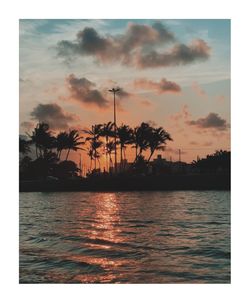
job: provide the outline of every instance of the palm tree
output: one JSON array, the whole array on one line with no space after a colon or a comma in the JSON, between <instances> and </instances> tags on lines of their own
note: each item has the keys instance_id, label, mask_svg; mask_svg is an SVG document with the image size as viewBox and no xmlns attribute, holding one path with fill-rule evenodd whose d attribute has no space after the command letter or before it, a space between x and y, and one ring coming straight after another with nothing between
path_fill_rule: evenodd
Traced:
<instances>
[{"instance_id":1,"label":"palm tree","mask_svg":"<svg viewBox=\"0 0 250 303\"><path fill-rule=\"evenodd\" d=\"M106 164L106 168L108 171L107 158L108 160L108 155L107 146L109 142L109 138L112 137L114 137L115 133L114 127L114 123L113 122L109 122L104 124L103 125L100 131L100 136L104 137L105 139L105 150Z\"/></svg>"},{"instance_id":2,"label":"palm tree","mask_svg":"<svg viewBox=\"0 0 250 303\"><path fill-rule=\"evenodd\" d=\"M71 150L75 151L80 150L84 150L84 149L79 147L79 145L81 145L85 143L84 141L79 141L84 138L82 136L81 138L77 130L72 130L67 134L67 138L68 137L66 141L67 143L67 148L68 150L65 161L66 160L67 161L69 154Z\"/></svg>"},{"instance_id":3,"label":"palm tree","mask_svg":"<svg viewBox=\"0 0 250 303\"><path fill-rule=\"evenodd\" d=\"M90 141L90 151L92 148L93 152L93 156L95 161L95 170L96 168L96 161L97 159L99 163L100 153L96 150L102 146L102 142L99 139L102 133L102 129L103 125L101 124L95 124L97 125L92 125L91 129L83 130L84 132L85 133L89 135L86 139L86 141Z\"/></svg>"},{"instance_id":4,"label":"palm tree","mask_svg":"<svg viewBox=\"0 0 250 303\"><path fill-rule=\"evenodd\" d=\"M142 152L146 150L149 147L148 136L151 131L151 127L149 124L149 123L142 122L140 126L136 127L133 132L133 143L135 144L134 146L136 150L136 156L134 162L134 163L136 162L138 157L142 155ZM139 149L139 153L138 151Z\"/></svg>"},{"instance_id":5,"label":"palm tree","mask_svg":"<svg viewBox=\"0 0 250 303\"><path fill-rule=\"evenodd\" d=\"M98 160L99 166L100 169L100 161L99 159L101 155L100 154L98 151L98 147L99 148L101 147L103 143L102 142L98 140L95 140L91 142L91 148L93 151L93 155L95 163L95 171L96 169L96 160Z\"/></svg>"},{"instance_id":6,"label":"palm tree","mask_svg":"<svg viewBox=\"0 0 250 303\"><path fill-rule=\"evenodd\" d=\"M47 150L54 147L55 139L49 130L49 125L45 123L41 122L43 123L38 123L31 135L28 134L28 135L31 139L32 143L34 143L36 148L36 154L37 158L40 157L44 157L45 154Z\"/></svg>"},{"instance_id":7,"label":"palm tree","mask_svg":"<svg viewBox=\"0 0 250 303\"><path fill-rule=\"evenodd\" d=\"M125 152L126 144L131 144L133 141L133 131L128 125L124 125L122 124L121 126L117 128L117 135L119 140L120 148L120 169L122 169L123 161L123 151L124 153L124 159L126 158L125 156Z\"/></svg>"},{"instance_id":8,"label":"palm tree","mask_svg":"<svg viewBox=\"0 0 250 303\"><path fill-rule=\"evenodd\" d=\"M103 125L101 124L96 124L91 126L91 129L86 129L82 131L90 136L85 139L87 140L96 140L100 137L102 133L102 129Z\"/></svg>"},{"instance_id":9,"label":"palm tree","mask_svg":"<svg viewBox=\"0 0 250 303\"><path fill-rule=\"evenodd\" d=\"M147 134L148 136L147 141L148 139L148 145L150 149L150 155L147 161L149 162L151 158L156 150L165 150L166 141L168 140L172 141L173 140L168 132L165 131L162 127L156 128L151 127Z\"/></svg>"},{"instance_id":10,"label":"palm tree","mask_svg":"<svg viewBox=\"0 0 250 303\"><path fill-rule=\"evenodd\" d=\"M92 162L94 159L94 151L91 147L89 148L88 149L87 154L90 158L90 171L92 171Z\"/></svg>"},{"instance_id":11,"label":"palm tree","mask_svg":"<svg viewBox=\"0 0 250 303\"><path fill-rule=\"evenodd\" d=\"M19 152L24 155L25 155L31 151L30 148L30 144L32 143L31 141L27 141L24 139L20 137L19 138Z\"/></svg>"},{"instance_id":12,"label":"palm tree","mask_svg":"<svg viewBox=\"0 0 250 303\"><path fill-rule=\"evenodd\" d=\"M106 150L109 157L109 167L113 166L112 155L113 151L114 153L115 147L115 142L111 141L109 141L106 146Z\"/></svg>"},{"instance_id":13,"label":"palm tree","mask_svg":"<svg viewBox=\"0 0 250 303\"><path fill-rule=\"evenodd\" d=\"M67 149L68 147L68 136L67 132L63 131L65 132L62 132L58 133L57 137L56 138L56 142L57 156L59 159L60 160L62 150Z\"/></svg>"}]
</instances>

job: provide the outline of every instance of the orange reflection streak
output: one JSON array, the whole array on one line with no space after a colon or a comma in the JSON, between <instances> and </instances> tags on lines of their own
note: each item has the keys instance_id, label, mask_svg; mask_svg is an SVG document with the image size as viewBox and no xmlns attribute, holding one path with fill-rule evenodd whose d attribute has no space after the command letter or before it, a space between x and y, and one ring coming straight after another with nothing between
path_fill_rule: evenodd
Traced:
<instances>
[{"instance_id":1,"label":"orange reflection streak","mask_svg":"<svg viewBox=\"0 0 250 303\"><path fill-rule=\"evenodd\" d=\"M67 256L67 259L74 261L86 263L93 265L100 265L105 272L99 274L99 278L97 278L92 274L80 274L74 277L74 280L82 283L105 282L109 282L115 279L120 278L124 275L120 273L116 269L124 266L128 263L128 259L114 258L110 255L110 252L114 253L114 249L118 251L121 249L115 245L126 241L126 237L121 235L121 230L119 226L121 219L120 220L119 210L120 206L117 194L113 193L99 193L89 197L89 203L92 204L93 216L94 219L89 227L89 228L78 226L78 232L82 234L87 238L96 241L96 243L85 243L85 246L89 247L93 252L96 250L103 250L103 256L85 255L73 255ZM82 217L86 216L86 214L79 212L80 216Z\"/></svg>"},{"instance_id":2,"label":"orange reflection streak","mask_svg":"<svg viewBox=\"0 0 250 303\"><path fill-rule=\"evenodd\" d=\"M120 234L121 230L119 227L120 218L119 213L119 202L117 201L117 197L115 193L101 193L95 196L95 200L89 203L95 203L96 208L95 221L91 224L92 228L88 232L88 236L92 239L99 239L114 243L124 242L124 238Z\"/></svg>"}]
</instances>

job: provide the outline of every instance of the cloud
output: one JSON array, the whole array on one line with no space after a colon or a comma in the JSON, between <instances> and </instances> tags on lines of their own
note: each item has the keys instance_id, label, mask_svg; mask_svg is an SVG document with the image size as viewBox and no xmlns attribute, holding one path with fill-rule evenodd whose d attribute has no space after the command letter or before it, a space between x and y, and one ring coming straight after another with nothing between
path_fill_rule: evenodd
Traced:
<instances>
[{"instance_id":1,"label":"cloud","mask_svg":"<svg viewBox=\"0 0 250 303\"><path fill-rule=\"evenodd\" d=\"M124 88L119 87L119 90L116 94L121 98L127 98L131 96L132 95L123 89Z\"/></svg>"},{"instance_id":2,"label":"cloud","mask_svg":"<svg viewBox=\"0 0 250 303\"><path fill-rule=\"evenodd\" d=\"M100 91L95 88L96 84L83 77L84 78L78 78L73 74L72 74L67 77L66 81L70 92L70 98L71 98L80 102L83 104L88 105L92 105L96 106L100 108L107 108L109 104L109 102L104 96L101 91Z\"/></svg>"},{"instance_id":3,"label":"cloud","mask_svg":"<svg viewBox=\"0 0 250 303\"><path fill-rule=\"evenodd\" d=\"M43 122L48 123L51 129L65 129L69 128L69 123L74 122L79 118L74 114L69 113L64 111L58 104L54 103L50 103L48 104L38 104L33 110L30 114L33 120L38 120L39 122Z\"/></svg>"},{"instance_id":4,"label":"cloud","mask_svg":"<svg viewBox=\"0 0 250 303\"><path fill-rule=\"evenodd\" d=\"M69 98L75 100L79 102L83 105L92 106L96 106L102 109L106 109L110 107L113 103L111 103L112 96L109 91L110 87L102 87L99 89L96 88L96 83L92 82L86 78L82 77L83 78L77 78L74 74L70 74L66 79L67 86L70 93ZM119 87L119 91L116 93L117 97L117 105L121 110L120 100L128 98L132 96L129 92L125 91L123 88ZM64 102L68 98L63 97Z\"/></svg>"},{"instance_id":5,"label":"cloud","mask_svg":"<svg viewBox=\"0 0 250 303\"><path fill-rule=\"evenodd\" d=\"M158 94L169 93L177 93L181 91L181 90L180 86L176 83L171 81L168 81L164 78L161 79L160 82L156 82L149 80L145 78L140 78L142 79L136 79L134 82L135 89L136 88L151 89L156 91Z\"/></svg>"},{"instance_id":6,"label":"cloud","mask_svg":"<svg viewBox=\"0 0 250 303\"><path fill-rule=\"evenodd\" d=\"M229 126L226 120L222 118L216 113L209 113L205 118L201 118L196 120L187 121L187 124L199 127L200 128L212 128L220 130L226 130Z\"/></svg>"},{"instance_id":7,"label":"cloud","mask_svg":"<svg viewBox=\"0 0 250 303\"><path fill-rule=\"evenodd\" d=\"M137 57L137 61L136 63L139 68L151 68L169 66L173 66L184 65L196 62L197 61L203 61L209 58L210 54L210 48L205 41L201 39L193 40L190 45L180 44L175 45L172 49L166 52L160 53L154 50L148 53L138 53Z\"/></svg>"},{"instance_id":8,"label":"cloud","mask_svg":"<svg viewBox=\"0 0 250 303\"><path fill-rule=\"evenodd\" d=\"M191 115L189 111L188 105L186 104L185 104L181 107L180 111L174 114L171 114L169 117L170 121L172 121L176 123L175 125L177 126L179 122L183 121L187 121Z\"/></svg>"},{"instance_id":9,"label":"cloud","mask_svg":"<svg viewBox=\"0 0 250 303\"><path fill-rule=\"evenodd\" d=\"M207 97L207 94L197 82L193 82L192 87L193 91L198 95L202 97Z\"/></svg>"},{"instance_id":10,"label":"cloud","mask_svg":"<svg viewBox=\"0 0 250 303\"><path fill-rule=\"evenodd\" d=\"M160 54L156 49L160 46L164 46L169 43L175 43L176 40L174 34L170 31L161 23L157 22L151 26L133 23L129 23L125 33L114 36L110 35L102 36L92 27L86 27L81 31L78 32L74 41L62 40L57 43L56 48L58 57L63 57L67 62L79 56L92 56L97 62L106 63L117 62L124 65L133 66L137 68L151 68L165 66L172 66L191 63L197 60L206 60L209 56L210 48L205 41L199 39L192 42L189 46L184 44L175 44L173 48Z\"/></svg>"}]
</instances>

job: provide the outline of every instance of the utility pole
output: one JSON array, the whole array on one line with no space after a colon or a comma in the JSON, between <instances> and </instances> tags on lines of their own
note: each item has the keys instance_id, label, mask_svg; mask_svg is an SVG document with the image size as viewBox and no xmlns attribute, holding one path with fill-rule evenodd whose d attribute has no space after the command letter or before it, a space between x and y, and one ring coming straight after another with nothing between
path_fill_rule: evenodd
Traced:
<instances>
[{"instance_id":1,"label":"utility pole","mask_svg":"<svg viewBox=\"0 0 250 303\"><path fill-rule=\"evenodd\" d=\"M116 101L115 97L117 92L121 90L118 88L113 88L108 91L111 92L112 92L114 96L114 120L115 136L115 143L114 141L115 145L115 173L117 173L117 148L116 144L117 134L116 116Z\"/></svg>"}]
</instances>

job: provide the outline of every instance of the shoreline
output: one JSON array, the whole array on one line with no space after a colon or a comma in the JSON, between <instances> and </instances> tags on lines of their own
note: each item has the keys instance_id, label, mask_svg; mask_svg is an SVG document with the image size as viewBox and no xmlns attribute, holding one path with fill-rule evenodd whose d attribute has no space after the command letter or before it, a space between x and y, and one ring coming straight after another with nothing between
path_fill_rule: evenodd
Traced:
<instances>
[{"instance_id":1,"label":"shoreline","mask_svg":"<svg viewBox=\"0 0 250 303\"><path fill-rule=\"evenodd\" d=\"M178 190L230 190L230 174L223 175L219 174L206 174L202 175L198 174L196 175L177 175L155 176L122 176L112 177L108 176L102 177L102 176L76 180L67 180L45 181L46 180L22 181L19 182L19 192L56 192L79 191L94 191L92 192L101 191L155 191L159 190L163 191Z\"/></svg>"}]
</instances>

